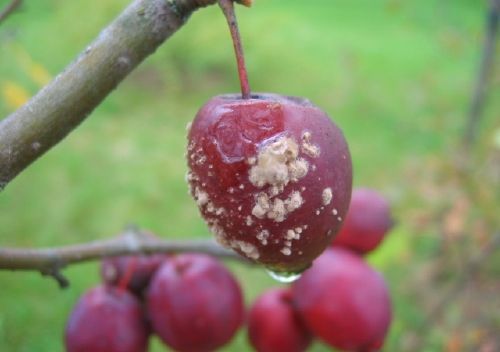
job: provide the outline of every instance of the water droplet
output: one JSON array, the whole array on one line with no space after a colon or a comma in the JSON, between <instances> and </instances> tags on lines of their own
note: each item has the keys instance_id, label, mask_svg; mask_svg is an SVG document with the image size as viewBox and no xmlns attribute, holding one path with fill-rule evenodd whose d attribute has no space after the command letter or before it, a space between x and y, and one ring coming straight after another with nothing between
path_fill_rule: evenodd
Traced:
<instances>
[{"instance_id":1,"label":"water droplet","mask_svg":"<svg viewBox=\"0 0 500 352\"><path fill-rule=\"evenodd\" d=\"M266 271L272 278L281 283L290 283L295 281L300 278L300 277L302 273L301 272L297 273L293 272L278 272L267 269L265 269Z\"/></svg>"}]
</instances>

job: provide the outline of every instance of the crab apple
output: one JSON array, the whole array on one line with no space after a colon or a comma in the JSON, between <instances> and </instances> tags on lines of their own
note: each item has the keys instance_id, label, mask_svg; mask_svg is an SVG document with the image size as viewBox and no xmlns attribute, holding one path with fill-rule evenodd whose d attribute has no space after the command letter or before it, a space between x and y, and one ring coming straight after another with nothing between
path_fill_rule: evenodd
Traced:
<instances>
[{"instance_id":1,"label":"crab apple","mask_svg":"<svg viewBox=\"0 0 500 352\"><path fill-rule=\"evenodd\" d=\"M219 243L234 250L250 259L264 264L276 278L290 278L309 267L311 262L329 245L333 236L339 228L349 203L352 184L352 173L351 160L346 142L340 130L325 113L305 99L274 94L251 94L243 51L232 0L218 0L219 4L227 20L235 51L241 87L241 95L223 95L212 98L199 111L189 129L187 154L189 171L187 177L191 193L198 205L201 213Z\"/></svg>"},{"instance_id":2,"label":"crab apple","mask_svg":"<svg viewBox=\"0 0 500 352\"><path fill-rule=\"evenodd\" d=\"M195 352L212 351L228 343L243 322L244 309L242 293L238 283L229 271L221 264L210 256L199 254L184 254L173 257L164 263L153 277L147 292L147 308L153 331L161 338L164 343L181 352Z\"/></svg>"},{"instance_id":3,"label":"crab apple","mask_svg":"<svg viewBox=\"0 0 500 352\"><path fill-rule=\"evenodd\" d=\"M139 255L135 256L124 256L108 258L104 259L101 264L101 276L104 282L110 285L119 286L124 280L128 281L125 283L127 289L138 296L140 296L149 283L150 280L154 273L167 257L164 255L156 255L146 256ZM129 269L131 271L130 276L127 280L127 277Z\"/></svg>"},{"instance_id":4,"label":"crab apple","mask_svg":"<svg viewBox=\"0 0 500 352\"><path fill-rule=\"evenodd\" d=\"M187 175L190 191L196 202L202 215L219 243L277 272L299 272L309 267L311 262L331 243L333 237L340 227L349 204L352 185L352 168L348 147L341 131L324 112L312 104L307 99L269 94L257 94L246 100L234 94L218 96L208 101L197 114L189 130L187 155L189 170Z\"/></svg>"},{"instance_id":5,"label":"crab apple","mask_svg":"<svg viewBox=\"0 0 500 352\"><path fill-rule=\"evenodd\" d=\"M274 288L267 291L257 298L250 310L248 318L248 335L252 346L259 352L273 352L277 351L298 352L305 351L312 341L312 336L303 323L294 308L291 298L291 292L289 288Z\"/></svg>"},{"instance_id":6,"label":"crab apple","mask_svg":"<svg viewBox=\"0 0 500 352\"><path fill-rule=\"evenodd\" d=\"M346 249L340 248L333 248L325 251L314 263L292 286L293 300L297 310L313 334L335 348L351 351L372 351L381 347L390 324L392 313L389 291L381 275L364 262L362 258Z\"/></svg>"},{"instance_id":7,"label":"crab apple","mask_svg":"<svg viewBox=\"0 0 500 352\"><path fill-rule=\"evenodd\" d=\"M381 194L374 190L366 188L357 188L353 190L350 206L344 223L338 234L333 240L332 245L348 248L360 254L365 254L377 248L393 225L390 206L388 201Z\"/></svg>"},{"instance_id":8,"label":"crab apple","mask_svg":"<svg viewBox=\"0 0 500 352\"><path fill-rule=\"evenodd\" d=\"M91 289L82 296L71 313L66 326L65 335L66 352L147 352L149 332L144 316L141 304L136 297L127 291L109 286L99 286Z\"/></svg>"}]
</instances>

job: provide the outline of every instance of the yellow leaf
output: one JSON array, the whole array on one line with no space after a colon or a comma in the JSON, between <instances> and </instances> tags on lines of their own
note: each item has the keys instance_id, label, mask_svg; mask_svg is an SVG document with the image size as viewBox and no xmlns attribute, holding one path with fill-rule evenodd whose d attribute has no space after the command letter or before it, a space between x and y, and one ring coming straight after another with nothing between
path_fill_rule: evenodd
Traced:
<instances>
[{"instance_id":1,"label":"yellow leaf","mask_svg":"<svg viewBox=\"0 0 500 352\"><path fill-rule=\"evenodd\" d=\"M20 45L15 45L12 50L18 62L22 68L27 74L35 83L41 87L45 86L52 78L50 74L46 68L42 65L33 60L29 53Z\"/></svg>"},{"instance_id":2,"label":"yellow leaf","mask_svg":"<svg viewBox=\"0 0 500 352\"><path fill-rule=\"evenodd\" d=\"M51 76L45 68L41 65L35 62L31 62L27 67L28 73L31 79L41 87L45 86L51 79Z\"/></svg>"},{"instance_id":3,"label":"yellow leaf","mask_svg":"<svg viewBox=\"0 0 500 352\"><path fill-rule=\"evenodd\" d=\"M30 94L21 86L14 82L7 81L4 83L2 83L1 90L3 98L9 108L16 109L25 104L30 97Z\"/></svg>"}]
</instances>

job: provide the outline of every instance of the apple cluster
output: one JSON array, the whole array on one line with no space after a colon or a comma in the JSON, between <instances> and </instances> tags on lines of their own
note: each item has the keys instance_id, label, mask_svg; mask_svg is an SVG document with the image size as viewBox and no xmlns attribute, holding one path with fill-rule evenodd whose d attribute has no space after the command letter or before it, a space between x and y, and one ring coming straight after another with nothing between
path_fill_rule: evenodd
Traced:
<instances>
[{"instance_id":1,"label":"apple cluster","mask_svg":"<svg viewBox=\"0 0 500 352\"><path fill-rule=\"evenodd\" d=\"M361 256L375 250L392 226L389 203L377 192L369 189L361 188L353 191L351 203L344 225L330 247L320 257L315 260L311 268L305 271L297 281L287 288L274 288L262 294L255 302L250 311L248 322L249 339L253 347L260 352L286 351L295 352L305 351L315 336L330 346L343 351L376 351L382 348L392 317L390 294L382 275L369 266Z\"/></svg>"},{"instance_id":2,"label":"apple cluster","mask_svg":"<svg viewBox=\"0 0 500 352\"><path fill-rule=\"evenodd\" d=\"M192 352L214 351L229 342L244 321L244 307L242 291L237 281L226 267L217 260L205 254L186 253L173 256L129 256L105 259L101 266L102 284L87 291L79 300L70 315L66 326L65 339L66 352L148 352L149 337L155 333L164 344L177 351Z\"/></svg>"},{"instance_id":3,"label":"apple cluster","mask_svg":"<svg viewBox=\"0 0 500 352\"><path fill-rule=\"evenodd\" d=\"M156 334L164 344L177 351L195 352L214 351L228 343L246 321L249 343L257 352L272 352L279 351L296 352L305 351L315 336L336 349L347 351L376 351L382 347L392 316L389 291L382 276L365 262L362 256L375 249L392 226L389 204L379 193L368 189L355 189L345 221L340 233L325 252L291 286L271 288L256 299L246 314L241 289L238 282L224 265L210 256L192 253L175 255L129 256L104 259L101 265L102 284L87 291L79 300L68 319L65 335L66 351L71 352L147 352L150 335Z\"/></svg>"},{"instance_id":4,"label":"apple cluster","mask_svg":"<svg viewBox=\"0 0 500 352\"><path fill-rule=\"evenodd\" d=\"M341 130L326 113L306 99L267 93L251 94L232 0L218 0L229 26L235 50L242 95L227 94L213 97L199 110L193 122L188 125L187 178L189 190L210 230L220 244L265 267L278 279L301 277L289 287L271 289L259 297L246 315L240 286L229 270L211 256L192 253L172 256L126 257L103 260L102 267L103 284L87 291L73 309L66 326L65 343L68 352L143 352L148 350L149 337L155 333L164 344L178 352L196 352L215 351L230 341L246 320L249 342L259 352L297 352L306 350L315 336L334 348L349 351L373 351L381 348L391 320L391 305L389 292L381 275L364 262L362 256L376 248L392 225L389 205L378 193L367 189L352 190L352 161L347 143Z\"/></svg>"}]
</instances>

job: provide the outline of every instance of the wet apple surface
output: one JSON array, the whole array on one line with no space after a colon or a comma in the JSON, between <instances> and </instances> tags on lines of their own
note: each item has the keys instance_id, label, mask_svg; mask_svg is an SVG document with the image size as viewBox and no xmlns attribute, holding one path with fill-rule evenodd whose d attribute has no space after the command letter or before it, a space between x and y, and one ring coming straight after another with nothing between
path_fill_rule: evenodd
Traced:
<instances>
[{"instance_id":1,"label":"wet apple surface","mask_svg":"<svg viewBox=\"0 0 500 352\"><path fill-rule=\"evenodd\" d=\"M305 99L271 94L257 94L246 100L236 95L216 96L201 108L189 129L187 154L189 170L187 177L191 194L196 201L200 211L219 243L277 272L299 272L309 267L311 262L326 248L341 225L349 204L352 185L352 171L350 154L345 140L341 131L324 112Z\"/></svg>"}]
</instances>

